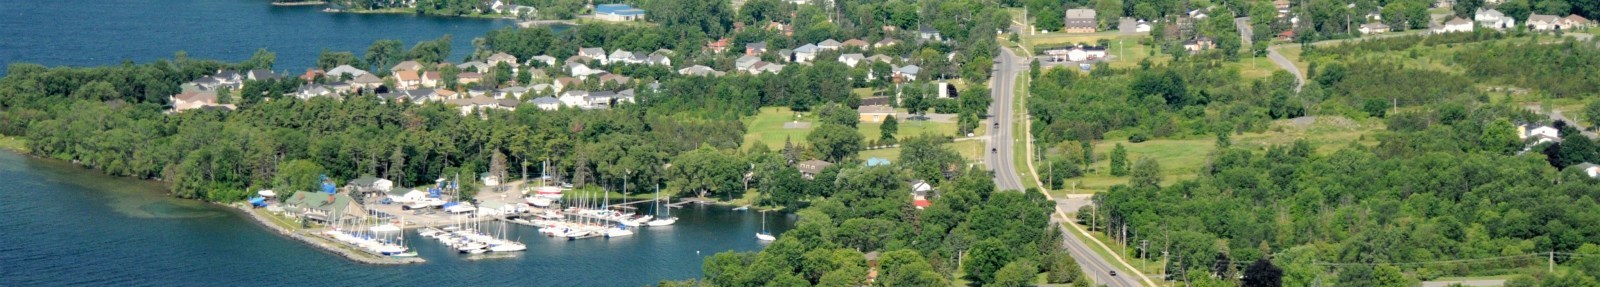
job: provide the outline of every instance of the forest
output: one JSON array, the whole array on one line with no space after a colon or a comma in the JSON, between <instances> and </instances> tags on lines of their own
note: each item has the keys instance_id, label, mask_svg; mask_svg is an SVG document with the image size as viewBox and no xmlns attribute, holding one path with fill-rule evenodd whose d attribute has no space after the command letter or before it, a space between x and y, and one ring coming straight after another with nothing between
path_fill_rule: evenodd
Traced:
<instances>
[{"instance_id":1,"label":"forest","mask_svg":"<svg viewBox=\"0 0 1600 287\"><path fill-rule=\"evenodd\" d=\"M1519 34L1465 33L1446 35L1397 37L1337 46L1305 47L1310 72L1303 92L1294 92L1294 79L1284 72L1248 82L1207 55L1122 69L1099 67L1089 73L1061 70L1035 71L1028 106L1035 118L1032 133L1049 148L1080 142L1083 148L1058 148L1047 161L1066 167L1060 176L1068 178L1091 172L1089 163L1109 156L1111 174L1128 180L1094 196L1095 208L1077 212L1078 221L1131 248L1124 255L1164 263L1165 279L1197 286L1253 286L1261 274L1281 274L1282 286L1410 286L1441 277L1510 275L1506 286L1597 286L1600 232L1587 227L1596 225L1600 182L1574 166L1600 161L1600 152L1579 127L1542 115L1527 102L1558 100L1585 103L1584 115L1600 115L1590 67L1599 49L1593 43ZM1263 132L1274 121L1304 116L1379 120L1383 129L1362 134L1357 142L1319 147L1302 138L1285 144L1234 146L1230 137ZM1208 152L1194 179L1164 179L1161 158L1132 158L1120 143L1107 155L1093 153L1093 142L1125 139L1135 145L1150 139L1190 139L1214 136L1217 148ZM1562 141L1537 145L1518 139L1519 124L1546 124L1561 129ZM1527 93L1491 92L1496 87L1519 87ZM1085 155L1061 155L1070 149Z\"/></svg>"}]
</instances>

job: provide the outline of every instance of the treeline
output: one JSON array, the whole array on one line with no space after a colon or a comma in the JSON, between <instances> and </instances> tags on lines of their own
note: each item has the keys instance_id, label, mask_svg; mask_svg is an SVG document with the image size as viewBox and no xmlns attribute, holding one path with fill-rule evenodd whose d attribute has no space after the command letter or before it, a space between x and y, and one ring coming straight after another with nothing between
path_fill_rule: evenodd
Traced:
<instances>
[{"instance_id":1,"label":"treeline","mask_svg":"<svg viewBox=\"0 0 1600 287\"><path fill-rule=\"evenodd\" d=\"M1600 224L1595 200L1600 194L1600 183L1577 170L1559 171L1550 167L1539 153L1518 154L1521 145L1508 118L1526 117L1518 107L1468 104L1450 109L1411 111L1391 118L1390 130L1377 136L1381 142L1375 147L1348 146L1330 154L1319 154L1306 142L1274 147L1264 152L1224 147L1214 152L1196 179L1161 187L1158 180L1139 180L1140 174L1157 174L1134 165L1135 180L1093 198L1100 208L1079 214L1079 220L1129 243L1147 240L1156 252L1125 255L1156 259L1166 252L1169 274L1178 278L1235 278L1244 263L1267 257L1284 269L1284 286L1313 285L1320 279L1337 286L1413 286L1415 281L1545 264L1542 257L1520 260L1424 265L1386 265L1382 263L1446 261L1548 252L1573 252L1586 244L1600 241L1600 231L1585 227ZM1352 263L1332 266L1313 264L1318 261ZM1321 276L1331 268L1333 277ZM1401 117L1420 120L1396 121Z\"/></svg>"},{"instance_id":2,"label":"treeline","mask_svg":"<svg viewBox=\"0 0 1600 287\"><path fill-rule=\"evenodd\" d=\"M798 211L798 224L760 252L723 252L707 258L704 264L705 281L663 282L662 286L867 286L871 267L869 260L876 261L876 271L871 286L947 286L964 279L972 286L1032 286L1043 272L1046 282L1088 286L1088 282L1061 243L1063 232L1048 222L1054 204L1038 192L996 191L990 173L976 169L964 171L961 176L938 186L939 195L926 210L912 208L907 180L914 178L895 166L847 167L817 178L815 182L839 186L835 194L813 201L814 206Z\"/></svg>"},{"instance_id":3,"label":"treeline","mask_svg":"<svg viewBox=\"0 0 1600 287\"><path fill-rule=\"evenodd\" d=\"M1102 64L1089 75L1066 69L1034 70L1035 79L1030 85L1029 112L1033 117L1032 133L1042 142L1057 143L1069 140L1083 142L1112 137L1125 137L1136 142L1151 138L1235 132L1255 131L1265 128L1272 119L1297 117L1305 114L1304 105L1293 93L1293 79L1286 74L1246 83L1239 83L1237 70L1223 68L1219 62L1197 59L1159 66L1142 63L1140 68L1114 69Z\"/></svg>"},{"instance_id":4,"label":"treeline","mask_svg":"<svg viewBox=\"0 0 1600 287\"><path fill-rule=\"evenodd\" d=\"M1600 87L1595 84L1600 78L1600 69L1593 68L1600 62L1600 49L1589 43L1568 40L1560 43L1538 43L1547 39L1534 38L1526 41L1506 41L1482 44L1460 51L1452 59L1467 68L1467 76L1494 83L1537 89L1558 98L1566 98L1600 94Z\"/></svg>"}]
</instances>

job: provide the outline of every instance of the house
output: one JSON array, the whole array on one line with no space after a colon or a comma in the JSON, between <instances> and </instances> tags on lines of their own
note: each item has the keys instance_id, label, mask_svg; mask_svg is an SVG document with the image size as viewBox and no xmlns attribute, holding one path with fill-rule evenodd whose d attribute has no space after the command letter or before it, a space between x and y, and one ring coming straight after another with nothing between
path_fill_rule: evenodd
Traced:
<instances>
[{"instance_id":1,"label":"house","mask_svg":"<svg viewBox=\"0 0 1600 287\"><path fill-rule=\"evenodd\" d=\"M1057 62L1070 61L1074 62L1101 59L1106 57L1107 53L1105 47L1093 47L1075 46L1075 47L1063 49L1053 49L1044 51L1047 56L1049 56L1051 61ZM1190 40L1185 42L1186 50L1191 45L1198 45L1197 40Z\"/></svg>"},{"instance_id":2,"label":"house","mask_svg":"<svg viewBox=\"0 0 1600 287\"><path fill-rule=\"evenodd\" d=\"M396 188L385 192L385 196L390 200L394 202L403 204L408 203L413 203L422 201L427 198L427 193L423 192L424 191L408 188Z\"/></svg>"},{"instance_id":3,"label":"house","mask_svg":"<svg viewBox=\"0 0 1600 287\"><path fill-rule=\"evenodd\" d=\"M643 19L646 11L634 8L626 4L603 4L595 6L594 11L594 18L605 21L621 22L624 21L633 21Z\"/></svg>"},{"instance_id":4,"label":"house","mask_svg":"<svg viewBox=\"0 0 1600 287\"><path fill-rule=\"evenodd\" d=\"M763 41L761 42L757 42L747 43L745 46L745 54L751 56L763 54L767 51L767 42Z\"/></svg>"},{"instance_id":5,"label":"house","mask_svg":"<svg viewBox=\"0 0 1600 287\"><path fill-rule=\"evenodd\" d=\"M193 109L212 107L219 107L231 110L236 108L231 104L219 104L218 96L216 92L212 91L192 91L175 95L170 98L175 112L180 112Z\"/></svg>"},{"instance_id":6,"label":"house","mask_svg":"<svg viewBox=\"0 0 1600 287\"><path fill-rule=\"evenodd\" d=\"M562 104L562 102L556 98L547 96L543 97L536 98L530 101L533 104L538 108L542 110L551 111L559 109Z\"/></svg>"},{"instance_id":7,"label":"house","mask_svg":"<svg viewBox=\"0 0 1600 287\"><path fill-rule=\"evenodd\" d=\"M928 198L929 193L933 191L933 187L927 182L923 180L916 180L909 183L912 191L912 204L918 209L923 209L932 205Z\"/></svg>"},{"instance_id":8,"label":"house","mask_svg":"<svg viewBox=\"0 0 1600 287\"><path fill-rule=\"evenodd\" d=\"M399 70L394 73L396 80L396 84L402 89L406 89L417 88L422 86L421 78L415 70Z\"/></svg>"},{"instance_id":9,"label":"house","mask_svg":"<svg viewBox=\"0 0 1600 287\"><path fill-rule=\"evenodd\" d=\"M581 48L577 56L579 56L601 62L603 64L608 62L607 55L602 48Z\"/></svg>"},{"instance_id":10,"label":"house","mask_svg":"<svg viewBox=\"0 0 1600 287\"><path fill-rule=\"evenodd\" d=\"M725 37L713 42L708 42L705 48L707 52L708 51L715 54L718 54L726 52L730 44L730 39Z\"/></svg>"},{"instance_id":11,"label":"house","mask_svg":"<svg viewBox=\"0 0 1600 287\"><path fill-rule=\"evenodd\" d=\"M754 65L758 62L761 62L760 58L755 56L750 55L746 55L739 58L735 60L735 70L740 71L749 72Z\"/></svg>"},{"instance_id":12,"label":"house","mask_svg":"<svg viewBox=\"0 0 1600 287\"><path fill-rule=\"evenodd\" d=\"M1593 22L1583 17L1576 14L1572 14L1568 16L1563 18L1562 18L1560 22L1560 28L1569 30L1573 29L1579 29L1588 27L1593 26Z\"/></svg>"},{"instance_id":13,"label":"house","mask_svg":"<svg viewBox=\"0 0 1600 287\"><path fill-rule=\"evenodd\" d=\"M648 58L644 60L644 64L651 65L667 66L668 67L672 66L672 62L670 58L667 53L662 52L658 51L650 54Z\"/></svg>"},{"instance_id":14,"label":"house","mask_svg":"<svg viewBox=\"0 0 1600 287\"><path fill-rule=\"evenodd\" d=\"M820 160L811 160L803 161L795 164L796 169L801 173L803 178L808 179L813 179L825 169L833 165L832 163Z\"/></svg>"},{"instance_id":15,"label":"house","mask_svg":"<svg viewBox=\"0 0 1600 287\"><path fill-rule=\"evenodd\" d=\"M511 15L511 16L525 18L532 17L538 14L538 10L536 7L511 4L500 5L499 9L495 9L495 13L501 13Z\"/></svg>"},{"instance_id":16,"label":"house","mask_svg":"<svg viewBox=\"0 0 1600 287\"><path fill-rule=\"evenodd\" d=\"M561 93L558 98L557 98L562 106L575 107L582 107L587 106L587 102L585 98L589 95L589 91L575 90L571 90Z\"/></svg>"},{"instance_id":17,"label":"house","mask_svg":"<svg viewBox=\"0 0 1600 287\"><path fill-rule=\"evenodd\" d=\"M448 104L457 106L460 112L463 116L471 114L476 111L503 108L499 105L499 101L491 97L485 96L475 96L471 97L449 100L445 102Z\"/></svg>"},{"instance_id":18,"label":"house","mask_svg":"<svg viewBox=\"0 0 1600 287\"><path fill-rule=\"evenodd\" d=\"M820 52L819 46L811 44L807 44L793 50L794 53L791 59L792 62L801 63L809 62L815 58L816 54Z\"/></svg>"},{"instance_id":19,"label":"house","mask_svg":"<svg viewBox=\"0 0 1600 287\"><path fill-rule=\"evenodd\" d=\"M895 110L891 107L887 105L862 105L858 107L859 120L864 123L880 123L895 115Z\"/></svg>"},{"instance_id":20,"label":"house","mask_svg":"<svg viewBox=\"0 0 1600 287\"><path fill-rule=\"evenodd\" d=\"M353 198L348 195L341 193L305 192L297 192L284 202L284 210L288 213L301 219L325 223L353 223L367 215L367 211Z\"/></svg>"},{"instance_id":21,"label":"house","mask_svg":"<svg viewBox=\"0 0 1600 287\"><path fill-rule=\"evenodd\" d=\"M865 49L869 47L869 45L866 41L859 39L849 39L841 43L842 47L846 48L850 48Z\"/></svg>"},{"instance_id":22,"label":"house","mask_svg":"<svg viewBox=\"0 0 1600 287\"><path fill-rule=\"evenodd\" d=\"M1097 31L1098 24L1096 16L1096 11L1091 9L1068 9L1065 13L1063 32L1070 33L1093 33Z\"/></svg>"},{"instance_id":23,"label":"house","mask_svg":"<svg viewBox=\"0 0 1600 287\"><path fill-rule=\"evenodd\" d=\"M487 63L478 61L471 61L456 65L456 68L462 71L483 72L487 72L491 71L491 65Z\"/></svg>"},{"instance_id":24,"label":"house","mask_svg":"<svg viewBox=\"0 0 1600 287\"><path fill-rule=\"evenodd\" d=\"M391 72L408 71L420 71L424 66L416 61L404 61L397 64L391 68Z\"/></svg>"},{"instance_id":25,"label":"house","mask_svg":"<svg viewBox=\"0 0 1600 287\"><path fill-rule=\"evenodd\" d=\"M1289 10L1292 3L1288 0L1272 0L1273 3L1279 14L1279 18L1289 13Z\"/></svg>"},{"instance_id":26,"label":"house","mask_svg":"<svg viewBox=\"0 0 1600 287\"><path fill-rule=\"evenodd\" d=\"M920 72L920 67L916 65L909 65L905 66L894 68L893 77L899 82L906 82L915 81L917 78L917 76Z\"/></svg>"},{"instance_id":27,"label":"house","mask_svg":"<svg viewBox=\"0 0 1600 287\"><path fill-rule=\"evenodd\" d=\"M1600 166L1592 163L1585 162L1579 164L1573 165L1568 167L1569 170L1574 169L1584 172L1588 177L1595 178L1600 178Z\"/></svg>"},{"instance_id":28,"label":"house","mask_svg":"<svg viewBox=\"0 0 1600 287\"><path fill-rule=\"evenodd\" d=\"M819 50L824 51L837 50L842 48L842 43L830 38L820 42L816 44Z\"/></svg>"},{"instance_id":29,"label":"house","mask_svg":"<svg viewBox=\"0 0 1600 287\"><path fill-rule=\"evenodd\" d=\"M1558 29L1561 21L1559 17L1552 15L1545 15L1534 13L1536 14L1530 14L1525 22L1529 30L1540 31L1552 31Z\"/></svg>"},{"instance_id":30,"label":"house","mask_svg":"<svg viewBox=\"0 0 1600 287\"><path fill-rule=\"evenodd\" d=\"M1293 41L1296 35L1293 29L1289 29L1291 30L1286 30L1282 32L1275 35L1275 38L1280 41Z\"/></svg>"},{"instance_id":31,"label":"house","mask_svg":"<svg viewBox=\"0 0 1600 287\"><path fill-rule=\"evenodd\" d=\"M529 66L546 67L550 67L555 65L557 60L556 58L551 56L545 55L541 55L537 56L531 57L525 64ZM543 65L535 65L535 63L539 63Z\"/></svg>"},{"instance_id":32,"label":"house","mask_svg":"<svg viewBox=\"0 0 1600 287\"><path fill-rule=\"evenodd\" d=\"M1210 49L1215 48L1214 42L1211 38L1205 37L1196 37L1196 38L1184 41L1182 46L1191 53L1197 53L1201 51Z\"/></svg>"},{"instance_id":33,"label":"house","mask_svg":"<svg viewBox=\"0 0 1600 287\"><path fill-rule=\"evenodd\" d=\"M620 49L617 49L608 55L609 62L603 62L603 64L615 64L622 63L633 64L637 64L638 62L633 52L628 51Z\"/></svg>"},{"instance_id":34,"label":"house","mask_svg":"<svg viewBox=\"0 0 1600 287\"><path fill-rule=\"evenodd\" d=\"M1507 16L1501 12L1495 9L1487 9L1479 8L1474 15L1474 20L1480 26L1497 30L1504 30L1515 26L1515 20L1511 17Z\"/></svg>"},{"instance_id":35,"label":"house","mask_svg":"<svg viewBox=\"0 0 1600 287\"><path fill-rule=\"evenodd\" d=\"M901 43L901 41L891 38L885 38L873 44L873 48L883 48L897 45Z\"/></svg>"},{"instance_id":36,"label":"house","mask_svg":"<svg viewBox=\"0 0 1600 287\"><path fill-rule=\"evenodd\" d=\"M259 81L272 80L276 80L282 77L269 70L257 69L255 70L251 70L247 72L245 78L251 80Z\"/></svg>"},{"instance_id":37,"label":"house","mask_svg":"<svg viewBox=\"0 0 1600 287\"><path fill-rule=\"evenodd\" d=\"M335 91L323 85L311 84L302 87L293 94L297 99L306 100L315 97L335 95Z\"/></svg>"},{"instance_id":38,"label":"house","mask_svg":"<svg viewBox=\"0 0 1600 287\"><path fill-rule=\"evenodd\" d=\"M423 72L420 77L420 82L421 86L430 88L439 87L443 86L442 80L442 76L439 72L435 71L430 71L426 72Z\"/></svg>"},{"instance_id":39,"label":"house","mask_svg":"<svg viewBox=\"0 0 1600 287\"><path fill-rule=\"evenodd\" d=\"M752 74L759 74L763 73L778 74L787 66L780 64L764 62L757 62L752 68L750 72Z\"/></svg>"},{"instance_id":40,"label":"house","mask_svg":"<svg viewBox=\"0 0 1600 287\"><path fill-rule=\"evenodd\" d=\"M519 98L529 93L529 87L512 86L499 89L495 92L494 98L499 99L515 98Z\"/></svg>"},{"instance_id":41,"label":"house","mask_svg":"<svg viewBox=\"0 0 1600 287\"><path fill-rule=\"evenodd\" d=\"M1134 32L1139 33L1146 33L1151 32L1152 28L1151 24L1146 22L1143 20L1139 20L1135 25Z\"/></svg>"},{"instance_id":42,"label":"house","mask_svg":"<svg viewBox=\"0 0 1600 287\"><path fill-rule=\"evenodd\" d=\"M486 59L488 66L492 67L497 66L501 64L505 64L511 67L515 70L518 64L517 58L515 56L502 52L497 52ZM481 72L488 72L483 70L478 71Z\"/></svg>"},{"instance_id":43,"label":"house","mask_svg":"<svg viewBox=\"0 0 1600 287\"><path fill-rule=\"evenodd\" d=\"M310 82L314 81L317 77L326 75L326 71L320 69L312 68L308 68L299 78L306 82Z\"/></svg>"},{"instance_id":44,"label":"house","mask_svg":"<svg viewBox=\"0 0 1600 287\"><path fill-rule=\"evenodd\" d=\"M393 182L389 180L379 178L369 175L363 175L362 177L349 181L346 185L347 189L359 195L378 194L386 193L393 188Z\"/></svg>"},{"instance_id":45,"label":"house","mask_svg":"<svg viewBox=\"0 0 1600 287\"><path fill-rule=\"evenodd\" d=\"M607 84L624 85L631 83L632 79L628 77L614 74L607 73L599 76L599 82L603 85Z\"/></svg>"},{"instance_id":46,"label":"house","mask_svg":"<svg viewBox=\"0 0 1600 287\"><path fill-rule=\"evenodd\" d=\"M355 77L362 77L362 75L371 74L371 72L367 72L362 69L356 69L348 64L340 64L342 66L334 67L326 75L332 79L344 79L344 75L350 75L350 79L355 79Z\"/></svg>"},{"instance_id":47,"label":"house","mask_svg":"<svg viewBox=\"0 0 1600 287\"><path fill-rule=\"evenodd\" d=\"M1369 23L1360 25L1359 29L1360 33L1364 35L1369 35L1386 33L1390 31L1390 27L1384 24L1376 22L1372 22L1374 23Z\"/></svg>"},{"instance_id":48,"label":"house","mask_svg":"<svg viewBox=\"0 0 1600 287\"><path fill-rule=\"evenodd\" d=\"M351 82L351 86L357 89L375 89L384 84L383 80L372 74L361 74L353 79Z\"/></svg>"},{"instance_id":49,"label":"house","mask_svg":"<svg viewBox=\"0 0 1600 287\"><path fill-rule=\"evenodd\" d=\"M862 54L858 53L852 53L848 54L842 54L838 59L839 62L853 68L863 61L866 61L866 57Z\"/></svg>"},{"instance_id":50,"label":"house","mask_svg":"<svg viewBox=\"0 0 1600 287\"><path fill-rule=\"evenodd\" d=\"M926 41L943 41L942 34L937 30L930 26L925 25L921 25L918 30L918 35L921 40Z\"/></svg>"},{"instance_id":51,"label":"house","mask_svg":"<svg viewBox=\"0 0 1600 287\"><path fill-rule=\"evenodd\" d=\"M569 67L570 69L569 74L580 79L587 79L589 76L594 75L606 73L607 72L603 70L593 69L583 64L574 64Z\"/></svg>"},{"instance_id":52,"label":"house","mask_svg":"<svg viewBox=\"0 0 1600 287\"><path fill-rule=\"evenodd\" d=\"M462 72L457 75L457 83L461 85L467 85L475 83L479 83L483 81L485 76L481 73L473 72ZM434 72L429 72L430 75Z\"/></svg>"},{"instance_id":53,"label":"house","mask_svg":"<svg viewBox=\"0 0 1600 287\"><path fill-rule=\"evenodd\" d=\"M1471 32L1474 28L1474 23L1466 19L1458 17L1455 17L1439 26L1433 27L1432 32L1436 34L1463 32Z\"/></svg>"},{"instance_id":54,"label":"house","mask_svg":"<svg viewBox=\"0 0 1600 287\"><path fill-rule=\"evenodd\" d=\"M879 62L888 64L892 64L895 58L885 55L879 54L867 58L867 60Z\"/></svg>"},{"instance_id":55,"label":"house","mask_svg":"<svg viewBox=\"0 0 1600 287\"><path fill-rule=\"evenodd\" d=\"M1560 131L1552 126L1542 125L1530 125L1521 125L1517 126L1517 129L1519 140L1527 141L1531 138L1536 139L1537 143L1536 144L1545 142L1549 139L1560 139Z\"/></svg>"},{"instance_id":56,"label":"house","mask_svg":"<svg viewBox=\"0 0 1600 287\"><path fill-rule=\"evenodd\" d=\"M709 67L701 65L695 65L689 67L678 70L679 74L689 76L711 76L716 77L723 76L725 73L717 71Z\"/></svg>"}]
</instances>

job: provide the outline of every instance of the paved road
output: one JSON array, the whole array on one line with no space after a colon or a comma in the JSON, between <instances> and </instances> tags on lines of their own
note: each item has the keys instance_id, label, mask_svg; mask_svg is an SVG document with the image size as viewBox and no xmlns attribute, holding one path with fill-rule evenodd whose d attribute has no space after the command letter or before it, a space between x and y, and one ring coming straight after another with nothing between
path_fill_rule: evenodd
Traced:
<instances>
[{"instance_id":1,"label":"paved road","mask_svg":"<svg viewBox=\"0 0 1600 287\"><path fill-rule=\"evenodd\" d=\"M1438 287L1455 286L1451 284L1460 284L1460 286L1482 286L1486 287L1491 286L1504 286L1506 280L1492 279L1488 280L1458 280L1432 281L1422 282L1421 287Z\"/></svg>"},{"instance_id":2,"label":"paved road","mask_svg":"<svg viewBox=\"0 0 1600 287\"><path fill-rule=\"evenodd\" d=\"M992 95L994 100L991 106L992 121L998 123L998 127L991 125L990 140L987 147L992 151L985 157L985 162L990 164L991 170L995 171L995 180L998 190L1022 190L1023 186L1015 168L1013 142L1018 137L1014 133L1013 128L1014 92L1016 78L1021 66L1025 66L1024 59L1015 55L1008 49L1001 49L1001 54L996 65L995 74L991 79Z\"/></svg>"},{"instance_id":3,"label":"paved road","mask_svg":"<svg viewBox=\"0 0 1600 287\"><path fill-rule=\"evenodd\" d=\"M1014 107L1014 92L1018 72L1028 66L1026 58L1018 56L1008 49L1002 49L991 85L994 100L991 109L992 119L998 123L998 128L991 124L991 138L988 145L992 152L985 156L985 161L995 173L995 183L1000 190L1021 190L1023 185L1016 169L1013 144L1019 136L1013 130L1014 123L1013 112L1018 107ZM1104 257L1090 249L1088 245L1076 236L1068 234L1064 238L1064 242L1071 255L1091 278L1098 284L1109 286L1142 286L1133 274L1117 268ZM1111 276L1110 271L1117 271L1118 276ZM1060 220L1062 216L1051 216L1055 220ZM1079 198L1079 207L1083 199Z\"/></svg>"},{"instance_id":4,"label":"paved road","mask_svg":"<svg viewBox=\"0 0 1600 287\"><path fill-rule=\"evenodd\" d=\"M1564 116L1563 112L1558 109L1553 109L1547 115L1551 121L1562 121L1580 130L1583 135L1592 138L1600 137L1600 135L1582 126L1582 123L1573 120ZM1535 113L1544 114L1542 106L1535 104L1525 106L1526 109Z\"/></svg>"}]
</instances>

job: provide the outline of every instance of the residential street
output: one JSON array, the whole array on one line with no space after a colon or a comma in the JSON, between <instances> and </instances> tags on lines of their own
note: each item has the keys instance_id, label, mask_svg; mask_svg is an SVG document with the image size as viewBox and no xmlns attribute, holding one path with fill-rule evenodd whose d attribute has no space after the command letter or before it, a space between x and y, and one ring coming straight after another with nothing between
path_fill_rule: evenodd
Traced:
<instances>
[{"instance_id":1,"label":"residential street","mask_svg":"<svg viewBox=\"0 0 1600 287\"><path fill-rule=\"evenodd\" d=\"M991 85L994 100L991 106L992 119L999 123L998 128L991 124L991 139L988 145L992 152L984 158L994 172L997 187L1002 190L1021 190L1023 185L1016 169L1013 144L1019 136L1013 130L1014 124L1013 111L1020 107L1014 107L1015 85L1019 71L1027 69L1028 63L1024 62L1026 58L1018 56L1008 49L1001 49L1001 53ZM1109 286L1142 286L1132 273L1116 267L1104 257L1090 249L1087 244L1074 235L1065 234L1064 243L1073 257L1092 280L1098 284ZM1059 205L1057 215L1063 215ZM1112 276L1111 271L1117 271L1118 275ZM1052 216L1059 221L1062 216ZM1073 230L1065 230L1069 233L1078 232Z\"/></svg>"}]
</instances>

